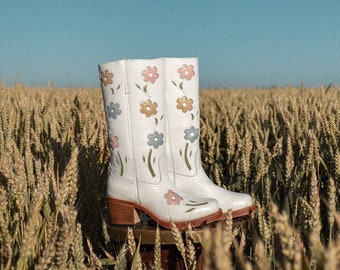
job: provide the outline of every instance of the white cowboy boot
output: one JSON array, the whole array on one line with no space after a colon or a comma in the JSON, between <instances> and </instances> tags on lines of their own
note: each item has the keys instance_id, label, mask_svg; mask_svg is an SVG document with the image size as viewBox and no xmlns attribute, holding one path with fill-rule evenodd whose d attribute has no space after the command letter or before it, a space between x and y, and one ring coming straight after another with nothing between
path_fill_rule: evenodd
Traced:
<instances>
[{"instance_id":1,"label":"white cowboy boot","mask_svg":"<svg viewBox=\"0 0 340 270\"><path fill-rule=\"evenodd\" d=\"M255 210L255 205L251 197L246 194L229 191L214 184L205 173L202 167L199 146L200 119L199 106L199 93L198 64L196 58L166 58L166 94L168 131L169 133L167 143L169 176L180 190L199 196L216 198L225 215L231 208L233 218L248 215Z\"/></svg>"},{"instance_id":2,"label":"white cowboy boot","mask_svg":"<svg viewBox=\"0 0 340 270\"><path fill-rule=\"evenodd\" d=\"M179 229L186 229L189 223L194 227L221 219L222 213L217 201L213 199L204 198L183 192L176 187L169 178L167 171L165 125L165 78L164 59L155 59L153 60L123 60L99 65L99 70L107 122L111 157L110 162L110 169L107 186L107 198L110 224L118 224L133 225L139 223L141 211L148 214L152 219L165 228L171 228L169 222L173 221Z\"/></svg>"}]
</instances>

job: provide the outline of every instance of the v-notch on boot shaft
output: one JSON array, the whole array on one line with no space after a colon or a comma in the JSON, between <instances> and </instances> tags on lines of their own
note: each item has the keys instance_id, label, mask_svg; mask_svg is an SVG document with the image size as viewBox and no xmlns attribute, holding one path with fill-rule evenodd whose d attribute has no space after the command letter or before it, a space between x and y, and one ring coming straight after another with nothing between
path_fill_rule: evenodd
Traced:
<instances>
[{"instance_id":1,"label":"v-notch on boot shaft","mask_svg":"<svg viewBox=\"0 0 340 270\"><path fill-rule=\"evenodd\" d=\"M174 222L179 229L186 229L188 225L196 226L222 219L222 211L216 199L195 195L177 187L169 178L167 166L167 148L168 140L166 128L165 73L165 60L161 58L150 60L122 60L99 65L99 73L101 84L108 130L110 153L110 169L107 184L107 198L110 224L119 225L133 225L139 222L141 212L148 214L152 219L165 228L171 228L170 223Z\"/></svg>"}]
</instances>

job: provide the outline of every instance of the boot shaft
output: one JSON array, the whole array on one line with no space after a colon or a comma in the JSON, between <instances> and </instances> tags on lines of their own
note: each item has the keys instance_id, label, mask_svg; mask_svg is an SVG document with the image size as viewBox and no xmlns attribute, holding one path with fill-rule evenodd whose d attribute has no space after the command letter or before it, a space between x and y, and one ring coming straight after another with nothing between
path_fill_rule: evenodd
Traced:
<instances>
[{"instance_id":1,"label":"boot shaft","mask_svg":"<svg viewBox=\"0 0 340 270\"><path fill-rule=\"evenodd\" d=\"M167 114L169 138L168 143L168 153L170 153L171 158L168 159L168 165L169 171L184 175L196 175L198 165L195 159L199 153L200 116L199 107L199 75L197 58L166 58L166 92Z\"/></svg>"},{"instance_id":2,"label":"boot shaft","mask_svg":"<svg viewBox=\"0 0 340 270\"><path fill-rule=\"evenodd\" d=\"M199 146L200 121L199 104L198 64L196 58L166 58L166 93L168 132L168 169L170 177L177 187L181 190L195 195L216 198L225 215L231 208L233 217L245 216L255 211L255 205L250 196L246 194L229 191L214 184L205 173L202 167Z\"/></svg>"},{"instance_id":3,"label":"boot shaft","mask_svg":"<svg viewBox=\"0 0 340 270\"><path fill-rule=\"evenodd\" d=\"M111 162L110 173L118 177L133 181L137 179L141 182L152 183L158 183L160 180L160 161L166 156L165 141L165 122L164 115L165 111L164 94L164 87L165 79L163 59L154 59L152 60L123 60L99 65L99 70L104 104L104 108L106 115L111 156Z\"/></svg>"}]
</instances>

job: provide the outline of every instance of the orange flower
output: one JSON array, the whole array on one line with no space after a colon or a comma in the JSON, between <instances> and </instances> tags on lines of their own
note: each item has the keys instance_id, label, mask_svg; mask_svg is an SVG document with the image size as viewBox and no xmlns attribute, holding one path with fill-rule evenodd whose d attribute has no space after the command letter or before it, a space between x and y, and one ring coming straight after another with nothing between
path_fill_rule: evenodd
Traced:
<instances>
[{"instance_id":1,"label":"orange flower","mask_svg":"<svg viewBox=\"0 0 340 270\"><path fill-rule=\"evenodd\" d=\"M189 110L190 111L193 109L192 104L193 104L193 100L191 99L187 99L187 97L185 96L181 97L183 98L178 98L177 101L178 105L177 103L177 109L182 110L183 113L185 113Z\"/></svg>"},{"instance_id":2,"label":"orange flower","mask_svg":"<svg viewBox=\"0 0 340 270\"><path fill-rule=\"evenodd\" d=\"M181 203L179 202L183 200L183 198L181 197L176 193L169 189L167 193L165 194L164 195L164 196L167 200L167 204L172 205L178 205Z\"/></svg>"},{"instance_id":3,"label":"orange flower","mask_svg":"<svg viewBox=\"0 0 340 270\"><path fill-rule=\"evenodd\" d=\"M156 102L154 103L150 100L145 101L147 102L141 102L140 105L141 107L140 112L145 114L148 118L149 117L152 115L158 114L156 109L158 106Z\"/></svg>"},{"instance_id":4,"label":"orange flower","mask_svg":"<svg viewBox=\"0 0 340 270\"><path fill-rule=\"evenodd\" d=\"M149 65L142 73L142 74L144 77L144 81L146 82L151 81L149 82L154 83L155 81L159 76L157 72L157 68L154 66L152 69Z\"/></svg>"},{"instance_id":5,"label":"orange flower","mask_svg":"<svg viewBox=\"0 0 340 270\"><path fill-rule=\"evenodd\" d=\"M104 70L106 71L100 73L100 78L101 82L105 85L103 86L107 86L108 84L112 84L113 80L112 82L113 74L111 73L107 70Z\"/></svg>"},{"instance_id":6,"label":"orange flower","mask_svg":"<svg viewBox=\"0 0 340 270\"><path fill-rule=\"evenodd\" d=\"M188 65L183 64L181 68L178 69L178 73L180 74L180 78L183 79L190 80L195 74L194 70L193 72L194 67L192 65L186 66Z\"/></svg>"}]
</instances>

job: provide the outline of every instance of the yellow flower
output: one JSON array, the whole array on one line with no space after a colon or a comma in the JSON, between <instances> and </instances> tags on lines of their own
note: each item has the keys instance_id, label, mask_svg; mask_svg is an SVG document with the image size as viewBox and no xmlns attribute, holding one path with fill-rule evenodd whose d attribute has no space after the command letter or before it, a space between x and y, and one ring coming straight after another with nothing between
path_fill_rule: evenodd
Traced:
<instances>
[{"instance_id":1,"label":"yellow flower","mask_svg":"<svg viewBox=\"0 0 340 270\"><path fill-rule=\"evenodd\" d=\"M112 82L113 74L111 73L107 70L104 70L106 71L100 73L100 78L101 82L105 85L103 86L107 86L108 84L112 84L113 80Z\"/></svg>"},{"instance_id":2,"label":"yellow flower","mask_svg":"<svg viewBox=\"0 0 340 270\"><path fill-rule=\"evenodd\" d=\"M141 107L140 112L145 114L148 118L149 117L152 115L158 114L156 109L158 106L156 102L154 103L150 100L145 101L147 102L141 102L140 105Z\"/></svg>"},{"instance_id":3,"label":"yellow flower","mask_svg":"<svg viewBox=\"0 0 340 270\"><path fill-rule=\"evenodd\" d=\"M181 97L183 98L178 98L177 101L177 109L182 110L183 113L185 113L189 110L190 111L193 109L192 104L193 104L193 100L191 99L189 99L185 96Z\"/></svg>"}]
</instances>

